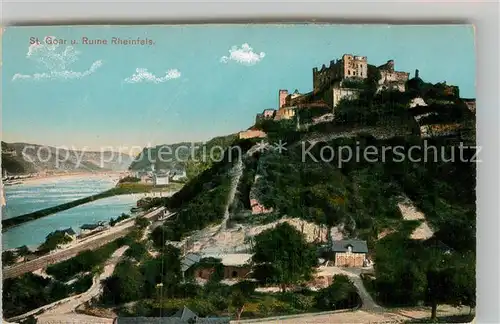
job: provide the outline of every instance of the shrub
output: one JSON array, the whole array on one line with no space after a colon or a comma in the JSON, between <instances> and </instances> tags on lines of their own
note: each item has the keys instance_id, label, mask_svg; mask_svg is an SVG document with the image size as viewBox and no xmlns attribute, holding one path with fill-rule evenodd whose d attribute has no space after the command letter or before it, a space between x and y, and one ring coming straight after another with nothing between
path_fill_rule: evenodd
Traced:
<instances>
[{"instance_id":1,"label":"shrub","mask_svg":"<svg viewBox=\"0 0 500 324\"><path fill-rule=\"evenodd\" d=\"M211 300L197 298L190 301L189 306L191 309L201 317L205 317L211 315L213 315L216 311L216 307L209 301Z\"/></svg>"},{"instance_id":2,"label":"shrub","mask_svg":"<svg viewBox=\"0 0 500 324\"><path fill-rule=\"evenodd\" d=\"M359 303L359 297L356 289L350 280L346 275L335 275L333 278L333 283L329 287L321 289L316 297L316 308L323 310L333 310L338 309L351 308L355 306Z\"/></svg>"}]
</instances>

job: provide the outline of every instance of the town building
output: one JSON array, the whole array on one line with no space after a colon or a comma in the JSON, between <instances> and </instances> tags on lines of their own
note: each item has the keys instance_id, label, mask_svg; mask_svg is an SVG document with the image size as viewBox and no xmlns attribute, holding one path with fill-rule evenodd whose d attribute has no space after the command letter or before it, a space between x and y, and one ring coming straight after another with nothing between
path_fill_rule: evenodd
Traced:
<instances>
[{"instance_id":1,"label":"town building","mask_svg":"<svg viewBox=\"0 0 500 324\"><path fill-rule=\"evenodd\" d=\"M362 267L366 265L367 261L367 257L368 249L366 241L360 240L351 239L349 240L338 240L332 241L330 246L326 249L328 258L335 263L333 264L338 267Z\"/></svg>"},{"instance_id":2,"label":"town building","mask_svg":"<svg viewBox=\"0 0 500 324\"><path fill-rule=\"evenodd\" d=\"M212 257L220 258L221 262L224 267L224 279L228 280L235 279L239 279L246 278L251 271L251 267L250 262L251 262L252 254L244 253L233 253L229 254L216 255Z\"/></svg>"},{"instance_id":3,"label":"town building","mask_svg":"<svg viewBox=\"0 0 500 324\"><path fill-rule=\"evenodd\" d=\"M187 277L187 273L191 268L193 266L200 262L202 256L198 253L188 253L182 258L181 263L181 273L184 279L185 278Z\"/></svg>"},{"instance_id":4,"label":"town building","mask_svg":"<svg viewBox=\"0 0 500 324\"><path fill-rule=\"evenodd\" d=\"M85 224L80 227L82 236L83 235L88 235L90 234L99 232L106 229L106 226L104 222L101 221L93 224Z\"/></svg>"},{"instance_id":5,"label":"town building","mask_svg":"<svg viewBox=\"0 0 500 324\"><path fill-rule=\"evenodd\" d=\"M169 173L164 171L153 172L153 184L156 186L161 186L168 185L169 183Z\"/></svg>"},{"instance_id":6,"label":"town building","mask_svg":"<svg viewBox=\"0 0 500 324\"><path fill-rule=\"evenodd\" d=\"M181 267L184 273L190 269L194 264L200 262L201 259L208 258L218 259L224 268L223 280L236 280L246 278L251 271L251 262L252 254L244 253L234 253L224 254L205 254L201 255L195 254L189 254L184 257L181 263ZM216 268L210 267L199 267L194 272L195 278L201 278L199 279L209 280Z\"/></svg>"}]
</instances>

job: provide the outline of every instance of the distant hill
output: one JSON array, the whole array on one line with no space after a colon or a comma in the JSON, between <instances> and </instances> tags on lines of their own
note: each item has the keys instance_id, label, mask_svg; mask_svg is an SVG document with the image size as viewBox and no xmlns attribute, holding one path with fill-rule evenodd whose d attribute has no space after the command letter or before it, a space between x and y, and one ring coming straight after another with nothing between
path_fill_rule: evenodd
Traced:
<instances>
[{"instance_id":1,"label":"distant hill","mask_svg":"<svg viewBox=\"0 0 500 324\"><path fill-rule=\"evenodd\" d=\"M144 148L142 152L137 156L131 164L129 169L135 171L149 169L154 164L156 169L170 169L174 168L185 169L189 177L191 178L211 166L213 160L217 160L226 148L237 139L237 134L230 134L230 135L215 137L206 142L184 142L172 144L165 144L150 148Z\"/></svg>"},{"instance_id":2,"label":"distant hill","mask_svg":"<svg viewBox=\"0 0 500 324\"><path fill-rule=\"evenodd\" d=\"M24 174L41 172L76 171L82 172L87 171L118 171L127 170L133 158L127 154L108 151L109 152L82 151L57 149L54 147L25 143L10 143L2 142L2 175L5 171L9 174Z\"/></svg>"},{"instance_id":3,"label":"distant hill","mask_svg":"<svg viewBox=\"0 0 500 324\"><path fill-rule=\"evenodd\" d=\"M188 158L193 147L200 146L202 142L189 143L191 142L183 142L179 143L158 145L154 147L145 147L139 155L135 157L129 168L131 170L136 171L146 169L150 169L152 164L154 164L156 169L167 169L179 167L184 167L184 163Z\"/></svg>"}]
</instances>

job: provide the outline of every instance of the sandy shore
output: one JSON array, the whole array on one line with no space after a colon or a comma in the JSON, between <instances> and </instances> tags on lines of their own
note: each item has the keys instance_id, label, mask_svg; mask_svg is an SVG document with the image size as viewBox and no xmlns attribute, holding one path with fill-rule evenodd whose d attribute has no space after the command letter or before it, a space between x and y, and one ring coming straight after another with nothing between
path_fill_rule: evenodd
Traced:
<instances>
[{"instance_id":1,"label":"sandy shore","mask_svg":"<svg viewBox=\"0 0 500 324\"><path fill-rule=\"evenodd\" d=\"M126 176L126 171L110 171L108 172L92 172L84 173L86 172L70 173L65 173L55 174L36 176L28 178L14 180L14 182L19 182L22 184L35 184L44 183L57 180L85 179L100 178L108 178L111 180L118 181L120 177Z\"/></svg>"}]
</instances>

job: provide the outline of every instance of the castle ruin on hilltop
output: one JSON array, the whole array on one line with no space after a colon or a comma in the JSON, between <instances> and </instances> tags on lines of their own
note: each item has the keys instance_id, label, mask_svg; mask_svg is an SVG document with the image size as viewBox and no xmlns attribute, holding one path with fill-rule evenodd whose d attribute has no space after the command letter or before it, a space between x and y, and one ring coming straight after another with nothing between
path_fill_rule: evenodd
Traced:
<instances>
[{"instance_id":1,"label":"castle ruin on hilltop","mask_svg":"<svg viewBox=\"0 0 500 324\"><path fill-rule=\"evenodd\" d=\"M333 112L338 103L343 99L353 99L358 98L362 87L356 86L369 77L369 71L368 60L366 56L358 56L350 54L344 54L341 59L334 60L330 61L330 65L327 68L324 63L320 69L313 67L313 91L303 94L296 90L291 94L285 89L280 89L278 96L278 109L265 109L262 114L257 114L256 120L267 119L289 119L295 116L296 109L301 106L307 104L308 107L329 107ZM395 71L394 60L388 60L386 63L377 67L381 77L378 82L378 91L387 90L394 90L405 91L405 85L409 78L409 73L405 72Z\"/></svg>"}]
</instances>

